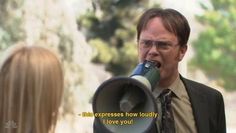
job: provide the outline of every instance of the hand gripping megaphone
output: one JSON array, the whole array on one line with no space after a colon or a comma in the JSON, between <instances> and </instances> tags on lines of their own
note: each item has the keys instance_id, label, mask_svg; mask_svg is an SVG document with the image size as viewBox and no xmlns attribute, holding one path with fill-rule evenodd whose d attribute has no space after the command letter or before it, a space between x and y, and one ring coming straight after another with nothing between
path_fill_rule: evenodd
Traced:
<instances>
[{"instance_id":1,"label":"hand gripping megaphone","mask_svg":"<svg viewBox=\"0 0 236 133\"><path fill-rule=\"evenodd\" d=\"M94 95L92 105L96 124L106 132L117 133L143 133L147 131L152 127L156 120L156 116L152 115L157 113L157 109L155 99L152 94L152 90L156 85L159 81L160 77L160 73L159 68L160 64L150 61L145 61L137 65L130 77L115 77L108 80L104 82L99 86Z\"/></svg>"}]
</instances>

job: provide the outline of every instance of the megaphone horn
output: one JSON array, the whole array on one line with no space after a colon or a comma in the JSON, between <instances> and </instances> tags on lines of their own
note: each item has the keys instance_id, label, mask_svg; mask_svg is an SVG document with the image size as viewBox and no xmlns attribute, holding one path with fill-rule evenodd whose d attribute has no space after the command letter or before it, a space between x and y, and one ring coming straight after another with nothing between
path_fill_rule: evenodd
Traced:
<instances>
[{"instance_id":1,"label":"megaphone horn","mask_svg":"<svg viewBox=\"0 0 236 133\"><path fill-rule=\"evenodd\" d=\"M94 95L92 104L94 113L121 113L119 114L126 113L120 117L113 117L109 115L105 117L95 117L95 121L105 129L108 131L117 133L136 133L148 131L148 129L155 123L156 117L134 117L136 116L131 117L126 115L131 112L138 113L152 112L156 113L157 109L155 99L152 94L152 90L160 80L159 64L151 61L145 61L137 65L130 77L115 77L108 80L104 82L99 86ZM126 120L128 119L132 119L133 123L128 125L112 124L107 123L103 121L110 120Z\"/></svg>"}]
</instances>

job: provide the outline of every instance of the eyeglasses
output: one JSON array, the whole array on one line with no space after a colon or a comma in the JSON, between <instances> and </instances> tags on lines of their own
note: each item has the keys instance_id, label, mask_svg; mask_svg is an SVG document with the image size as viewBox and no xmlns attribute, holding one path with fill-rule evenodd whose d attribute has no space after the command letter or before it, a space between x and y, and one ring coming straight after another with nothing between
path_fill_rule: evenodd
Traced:
<instances>
[{"instance_id":1,"label":"eyeglasses","mask_svg":"<svg viewBox=\"0 0 236 133\"><path fill-rule=\"evenodd\" d=\"M142 48L149 49L154 45L156 46L156 48L160 49L158 50L166 51L172 48L173 47L178 46L178 44L174 45L170 42L166 41L161 41L147 40L140 40L140 44Z\"/></svg>"}]
</instances>

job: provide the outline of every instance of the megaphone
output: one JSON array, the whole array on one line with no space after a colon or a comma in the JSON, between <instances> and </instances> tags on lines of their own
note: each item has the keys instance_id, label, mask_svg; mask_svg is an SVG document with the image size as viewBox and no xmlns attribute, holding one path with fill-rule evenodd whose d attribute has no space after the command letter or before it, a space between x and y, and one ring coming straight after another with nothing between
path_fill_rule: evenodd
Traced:
<instances>
[{"instance_id":1,"label":"megaphone","mask_svg":"<svg viewBox=\"0 0 236 133\"><path fill-rule=\"evenodd\" d=\"M96 124L106 132L119 133L142 133L148 131L155 124L157 111L157 107L154 96L152 94L152 90L156 85L159 81L160 77L159 64L155 62L151 61L145 61L137 65L130 77L115 77L108 80L104 82L99 86L94 95L92 105Z\"/></svg>"}]
</instances>

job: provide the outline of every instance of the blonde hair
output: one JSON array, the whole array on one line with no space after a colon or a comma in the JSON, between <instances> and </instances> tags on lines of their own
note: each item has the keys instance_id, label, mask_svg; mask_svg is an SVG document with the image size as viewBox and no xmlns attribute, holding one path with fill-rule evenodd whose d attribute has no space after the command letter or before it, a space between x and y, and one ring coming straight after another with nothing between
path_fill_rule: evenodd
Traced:
<instances>
[{"instance_id":1,"label":"blonde hair","mask_svg":"<svg viewBox=\"0 0 236 133\"><path fill-rule=\"evenodd\" d=\"M10 53L8 50L8 55L4 58L0 68L0 119L1 125L0 132L9 133L49 133L53 133L55 129L57 119L58 111L61 102L63 91L63 74L61 65L59 60L56 55L47 49L42 47L36 46L13 46Z\"/></svg>"}]
</instances>

